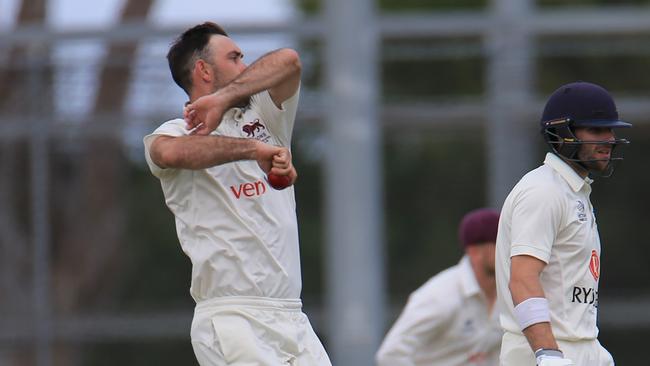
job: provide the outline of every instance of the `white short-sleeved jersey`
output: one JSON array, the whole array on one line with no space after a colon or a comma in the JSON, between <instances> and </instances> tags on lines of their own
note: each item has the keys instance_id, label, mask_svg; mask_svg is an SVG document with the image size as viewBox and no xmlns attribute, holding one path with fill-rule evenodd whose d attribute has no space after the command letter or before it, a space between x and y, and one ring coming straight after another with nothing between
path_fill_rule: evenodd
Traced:
<instances>
[{"instance_id":1,"label":"white short-sleeved jersey","mask_svg":"<svg viewBox=\"0 0 650 366\"><path fill-rule=\"evenodd\" d=\"M270 187L265 174L255 161L247 160L228 163L201 170L162 169L152 162L149 152L150 143L159 135L179 136L188 135L183 119L175 119L165 123L144 139L146 160L153 174L160 179L167 206L174 213L178 237L183 250L192 261L191 295L198 302L217 297L230 296L250 296L287 299L299 298L301 290L298 233L293 186L279 191ZM290 147L292 131L297 107L299 91L277 109L268 92L264 91L251 97L249 106L245 108L233 108L226 112L221 123L211 135L252 138L274 145Z\"/></svg>"},{"instance_id":2,"label":"white short-sleeved jersey","mask_svg":"<svg viewBox=\"0 0 650 366\"><path fill-rule=\"evenodd\" d=\"M549 304L552 330L556 338L569 341L595 339L598 334L597 321L598 290L601 246L593 208L589 198L592 179L582 178L567 164L557 156L549 153L543 165L525 175L513 189L506 199L501 213L498 231L496 254L496 271L498 303L502 310L501 323L506 331L522 334L514 316L514 306L509 288L511 256L530 255L547 263L540 276L540 281Z\"/></svg>"},{"instance_id":3,"label":"white short-sleeved jersey","mask_svg":"<svg viewBox=\"0 0 650 366\"><path fill-rule=\"evenodd\" d=\"M448 269L433 277L411 295L405 308L385 338L376 356L378 366L413 366L417 365L466 366L497 366L502 333L498 320L498 312L494 311L490 314L485 297L481 291L467 257L463 257L459 264Z\"/></svg>"}]
</instances>

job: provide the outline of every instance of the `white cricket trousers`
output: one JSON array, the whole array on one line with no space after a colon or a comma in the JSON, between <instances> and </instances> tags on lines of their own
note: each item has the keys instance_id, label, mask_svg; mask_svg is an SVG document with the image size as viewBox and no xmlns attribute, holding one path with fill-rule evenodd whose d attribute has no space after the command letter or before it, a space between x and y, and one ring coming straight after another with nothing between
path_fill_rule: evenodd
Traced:
<instances>
[{"instance_id":1,"label":"white cricket trousers","mask_svg":"<svg viewBox=\"0 0 650 366\"><path fill-rule=\"evenodd\" d=\"M220 297L197 303L191 328L192 345L198 362L201 366L220 366L224 365L247 366L332 366L329 358L323 346L313 330L307 317L302 311L302 302L298 299L276 299L257 297Z\"/></svg>"},{"instance_id":2,"label":"white cricket trousers","mask_svg":"<svg viewBox=\"0 0 650 366\"><path fill-rule=\"evenodd\" d=\"M574 362L576 366L614 366L614 362L610 353L599 343L597 339L592 340L576 341L569 341L557 340L560 349L563 353L565 357L570 359ZM534 355L525 336L521 334L517 334L506 331L503 336L502 341L500 357L500 366L536 366L536 361Z\"/></svg>"}]
</instances>

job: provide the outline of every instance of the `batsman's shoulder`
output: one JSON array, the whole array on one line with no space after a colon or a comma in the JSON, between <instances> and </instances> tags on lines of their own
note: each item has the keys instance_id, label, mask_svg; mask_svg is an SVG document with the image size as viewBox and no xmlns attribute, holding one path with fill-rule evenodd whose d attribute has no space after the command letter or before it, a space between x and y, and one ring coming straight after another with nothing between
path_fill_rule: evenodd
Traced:
<instances>
[{"instance_id":1,"label":"batsman's shoulder","mask_svg":"<svg viewBox=\"0 0 650 366\"><path fill-rule=\"evenodd\" d=\"M544 167L540 167L529 172L521 178L521 179L515 186L514 190L525 191L544 192L557 191L557 182L553 174L549 170Z\"/></svg>"},{"instance_id":2,"label":"batsman's shoulder","mask_svg":"<svg viewBox=\"0 0 650 366\"><path fill-rule=\"evenodd\" d=\"M563 206L564 198L563 200L564 194L555 187L554 185L544 181L545 182L537 182L534 184L527 185L523 187L517 193L513 205L531 208L552 207L558 208Z\"/></svg>"}]
</instances>

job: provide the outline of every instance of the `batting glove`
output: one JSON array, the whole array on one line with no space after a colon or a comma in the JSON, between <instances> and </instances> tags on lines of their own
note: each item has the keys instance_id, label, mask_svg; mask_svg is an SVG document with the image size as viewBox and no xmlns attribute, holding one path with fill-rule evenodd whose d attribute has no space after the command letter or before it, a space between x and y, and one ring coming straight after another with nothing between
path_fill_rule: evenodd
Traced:
<instances>
[{"instance_id":1,"label":"batting glove","mask_svg":"<svg viewBox=\"0 0 650 366\"><path fill-rule=\"evenodd\" d=\"M541 349L535 352L536 360L538 366L575 366L575 364L569 359L563 357L563 353L558 350Z\"/></svg>"}]
</instances>

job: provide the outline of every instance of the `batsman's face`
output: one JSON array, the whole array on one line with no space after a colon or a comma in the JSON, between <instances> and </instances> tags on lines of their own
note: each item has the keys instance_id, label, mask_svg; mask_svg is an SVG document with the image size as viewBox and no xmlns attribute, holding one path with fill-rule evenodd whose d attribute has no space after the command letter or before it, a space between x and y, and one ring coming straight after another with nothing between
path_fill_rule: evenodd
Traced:
<instances>
[{"instance_id":1,"label":"batsman's face","mask_svg":"<svg viewBox=\"0 0 650 366\"><path fill-rule=\"evenodd\" d=\"M243 54L240 48L228 37L220 35L213 35L210 40L209 44L210 52L210 62L215 76L213 82L215 90L220 88L228 84L243 72L247 66L243 61Z\"/></svg>"},{"instance_id":2,"label":"batsman's face","mask_svg":"<svg viewBox=\"0 0 650 366\"><path fill-rule=\"evenodd\" d=\"M606 171L611 157L613 145L609 144L582 144L578 153L578 158L583 161L586 166L591 170L601 172ZM574 133L578 139L585 142L602 141L615 141L615 136L611 128L597 127L588 127L586 128L576 128ZM597 160L595 161L587 161L589 160Z\"/></svg>"}]
</instances>

